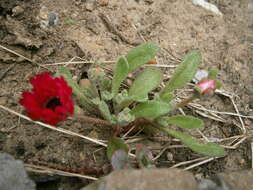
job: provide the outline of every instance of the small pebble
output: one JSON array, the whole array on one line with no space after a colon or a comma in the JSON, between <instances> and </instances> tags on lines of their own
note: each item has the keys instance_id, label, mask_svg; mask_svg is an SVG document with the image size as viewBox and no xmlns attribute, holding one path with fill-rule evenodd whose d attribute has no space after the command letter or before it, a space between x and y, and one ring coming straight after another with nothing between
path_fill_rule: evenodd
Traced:
<instances>
[{"instance_id":1,"label":"small pebble","mask_svg":"<svg viewBox=\"0 0 253 190\"><path fill-rule=\"evenodd\" d=\"M17 6L13 8L12 11L12 16L17 16L23 13L24 11L24 10L21 6Z\"/></svg>"},{"instance_id":2,"label":"small pebble","mask_svg":"<svg viewBox=\"0 0 253 190\"><path fill-rule=\"evenodd\" d=\"M204 70L198 70L195 75L193 79L191 80L195 83L197 83L204 78L207 78L208 76L208 71Z\"/></svg>"},{"instance_id":3,"label":"small pebble","mask_svg":"<svg viewBox=\"0 0 253 190\"><path fill-rule=\"evenodd\" d=\"M168 161L173 161L174 158L172 153L170 152L168 152L166 156Z\"/></svg>"},{"instance_id":4,"label":"small pebble","mask_svg":"<svg viewBox=\"0 0 253 190\"><path fill-rule=\"evenodd\" d=\"M45 20L49 19L48 18L48 12L49 12L47 7L46 6L42 6L40 10L39 15L40 19Z\"/></svg>"},{"instance_id":5,"label":"small pebble","mask_svg":"<svg viewBox=\"0 0 253 190\"><path fill-rule=\"evenodd\" d=\"M49 26L56 25L58 20L59 20L58 17L58 15L56 13L52 12L51 11L48 15L48 22Z\"/></svg>"},{"instance_id":6,"label":"small pebble","mask_svg":"<svg viewBox=\"0 0 253 190\"><path fill-rule=\"evenodd\" d=\"M6 105L8 101L8 98L6 97L0 97L0 105Z\"/></svg>"},{"instance_id":7,"label":"small pebble","mask_svg":"<svg viewBox=\"0 0 253 190\"><path fill-rule=\"evenodd\" d=\"M93 11L94 10L94 6L93 2L87 2L85 8L87 11Z\"/></svg>"}]
</instances>

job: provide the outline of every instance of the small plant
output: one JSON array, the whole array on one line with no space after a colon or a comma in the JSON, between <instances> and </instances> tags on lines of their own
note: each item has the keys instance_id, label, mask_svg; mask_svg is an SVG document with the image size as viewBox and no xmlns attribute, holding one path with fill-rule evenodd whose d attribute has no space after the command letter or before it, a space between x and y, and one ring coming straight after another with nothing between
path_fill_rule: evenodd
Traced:
<instances>
[{"instance_id":1,"label":"small plant","mask_svg":"<svg viewBox=\"0 0 253 190\"><path fill-rule=\"evenodd\" d=\"M104 120L93 118L92 122L104 123L105 125L112 126L115 130L113 139L109 142L108 149L108 158L113 161L116 158L123 158L128 149L124 142L115 137L135 126L137 128L141 126L147 131L161 130L176 138L180 139L183 143L196 152L209 156L224 156L224 149L215 143L202 143L197 139L187 134L171 128L170 126L176 126L187 130L202 129L204 125L203 121L192 116L172 115L175 110L186 105L193 100L202 96L212 93L215 89L220 87L220 83L216 80L217 70L210 71L209 76L198 83L192 96L178 103L174 101L175 96L174 91L192 80L195 75L201 60L201 54L197 51L193 51L189 53L177 68L171 79L167 82L163 88L160 85L163 80L163 74L159 69L150 67L146 68L139 73L133 83L128 87L124 82L128 77L129 74L154 58L159 48L153 43L145 43L129 51L127 55L119 58L115 65L113 73L112 80L108 75L103 68L103 64L97 64L88 70L88 78L81 80L79 84L73 79L68 69L63 67L59 68L56 76L62 76L72 88L73 93L77 100L79 106L76 105L76 110L84 109L103 118ZM91 118L79 115L78 117L91 123ZM143 157L143 152L149 152L142 147L139 152L139 157ZM49 122L45 118L44 122Z\"/></svg>"}]
</instances>

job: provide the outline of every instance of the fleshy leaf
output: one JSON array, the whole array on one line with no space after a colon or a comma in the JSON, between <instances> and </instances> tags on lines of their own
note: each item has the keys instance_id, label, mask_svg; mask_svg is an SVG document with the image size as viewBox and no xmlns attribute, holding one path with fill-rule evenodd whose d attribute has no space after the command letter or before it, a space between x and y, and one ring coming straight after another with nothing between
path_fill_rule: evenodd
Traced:
<instances>
[{"instance_id":1,"label":"fleshy leaf","mask_svg":"<svg viewBox=\"0 0 253 190\"><path fill-rule=\"evenodd\" d=\"M130 113L136 117L137 118L144 117L153 119L160 116L164 115L170 112L171 110L171 105L163 102L157 101L147 101L142 103L141 103L134 107Z\"/></svg>"},{"instance_id":2,"label":"fleshy leaf","mask_svg":"<svg viewBox=\"0 0 253 190\"><path fill-rule=\"evenodd\" d=\"M131 49L125 57L121 57L117 62L115 67L114 72L112 83L112 92L115 96L117 93L122 82L127 76L128 73L131 72L140 66L146 63L150 60L154 58L159 49L157 45L151 42L150 42L143 44Z\"/></svg>"},{"instance_id":3,"label":"fleshy leaf","mask_svg":"<svg viewBox=\"0 0 253 190\"><path fill-rule=\"evenodd\" d=\"M209 142L205 144L203 144L199 143L197 139L187 134L177 131L168 128L162 127L161 128L162 130L179 139L186 145L194 151L196 152L207 156L218 157L224 156L225 154L224 148L223 148L217 144Z\"/></svg>"},{"instance_id":4,"label":"fleshy leaf","mask_svg":"<svg viewBox=\"0 0 253 190\"><path fill-rule=\"evenodd\" d=\"M102 91L100 92L101 94L101 98L106 101L111 100L113 98L113 94L112 94L108 91Z\"/></svg>"},{"instance_id":5,"label":"fleshy leaf","mask_svg":"<svg viewBox=\"0 0 253 190\"><path fill-rule=\"evenodd\" d=\"M134 121L135 117L131 114L130 113L131 110L130 109L126 107L125 109L124 107L124 110L120 112L117 116L117 125L121 126L125 126L129 124L130 122Z\"/></svg>"},{"instance_id":6,"label":"fleshy leaf","mask_svg":"<svg viewBox=\"0 0 253 190\"><path fill-rule=\"evenodd\" d=\"M170 103L173 99L175 96L174 94L170 93L164 94L163 96L159 96L161 95L157 93L155 95L155 100L160 101L162 101L166 103Z\"/></svg>"},{"instance_id":7,"label":"fleshy leaf","mask_svg":"<svg viewBox=\"0 0 253 190\"><path fill-rule=\"evenodd\" d=\"M215 83L215 88L218 89L222 87L222 82L216 80Z\"/></svg>"},{"instance_id":8,"label":"fleshy leaf","mask_svg":"<svg viewBox=\"0 0 253 190\"><path fill-rule=\"evenodd\" d=\"M109 160L111 160L113 153L118 150L122 150L128 153L129 148L128 147L123 140L117 137L112 137L108 143L107 150L107 156Z\"/></svg>"},{"instance_id":9,"label":"fleshy leaf","mask_svg":"<svg viewBox=\"0 0 253 190\"><path fill-rule=\"evenodd\" d=\"M153 155L151 151L144 145L142 144L138 144L136 148L136 157L138 164L140 168L152 168L154 167L153 160Z\"/></svg>"},{"instance_id":10,"label":"fleshy leaf","mask_svg":"<svg viewBox=\"0 0 253 190\"><path fill-rule=\"evenodd\" d=\"M180 64L177 68L175 72L172 77L166 85L164 89L161 91L161 95L171 92L178 88L182 87L184 85L188 82L190 82L195 75L196 72L199 64L201 60L201 54L197 51L192 51L191 53L187 54L186 58Z\"/></svg>"},{"instance_id":11,"label":"fleshy leaf","mask_svg":"<svg viewBox=\"0 0 253 190\"><path fill-rule=\"evenodd\" d=\"M219 70L217 69L211 69L208 74L208 78L211 79L216 79L219 72Z\"/></svg>"},{"instance_id":12,"label":"fleshy leaf","mask_svg":"<svg viewBox=\"0 0 253 190\"><path fill-rule=\"evenodd\" d=\"M176 126L186 129L191 129L202 128L204 125L203 121L199 119L192 116L174 116L172 117L165 117L166 120L168 124L176 125Z\"/></svg>"},{"instance_id":13,"label":"fleshy leaf","mask_svg":"<svg viewBox=\"0 0 253 190\"><path fill-rule=\"evenodd\" d=\"M83 109L81 109L78 105L74 105L74 115L82 115L84 113Z\"/></svg>"},{"instance_id":14,"label":"fleshy leaf","mask_svg":"<svg viewBox=\"0 0 253 190\"><path fill-rule=\"evenodd\" d=\"M157 87L158 87L162 80L162 74L160 70L158 69L150 68L146 68L135 80L131 86L131 87L129 90L129 96L138 101L139 100L143 100L143 97L146 97L148 93L149 92Z\"/></svg>"},{"instance_id":15,"label":"fleshy leaf","mask_svg":"<svg viewBox=\"0 0 253 190\"><path fill-rule=\"evenodd\" d=\"M116 170L129 168L128 154L127 153L125 150L120 149L115 151L114 151L111 158L111 164L113 169Z\"/></svg>"},{"instance_id":16,"label":"fleshy leaf","mask_svg":"<svg viewBox=\"0 0 253 190\"><path fill-rule=\"evenodd\" d=\"M129 65L127 60L126 57L120 57L116 64L114 71L112 82L112 94L116 95L117 94L120 87L120 85L122 82L127 76L129 68Z\"/></svg>"},{"instance_id":17,"label":"fleshy leaf","mask_svg":"<svg viewBox=\"0 0 253 190\"><path fill-rule=\"evenodd\" d=\"M130 50L126 57L127 60L129 64L129 68L128 72L131 72L140 66L146 63L155 57L155 56L159 49L157 45L156 44L151 42L147 42L147 43L142 44Z\"/></svg>"},{"instance_id":18,"label":"fleshy leaf","mask_svg":"<svg viewBox=\"0 0 253 190\"><path fill-rule=\"evenodd\" d=\"M111 79L105 76L104 76L99 85L100 89L100 91L110 91L111 89L111 83L112 83Z\"/></svg>"},{"instance_id":19,"label":"fleshy leaf","mask_svg":"<svg viewBox=\"0 0 253 190\"><path fill-rule=\"evenodd\" d=\"M103 118L112 123L115 123L113 116L112 118L112 114L111 114L108 106L104 101L100 100L99 99L99 98L96 98L92 100L94 104L96 104L97 105L100 112L103 117Z\"/></svg>"}]
</instances>

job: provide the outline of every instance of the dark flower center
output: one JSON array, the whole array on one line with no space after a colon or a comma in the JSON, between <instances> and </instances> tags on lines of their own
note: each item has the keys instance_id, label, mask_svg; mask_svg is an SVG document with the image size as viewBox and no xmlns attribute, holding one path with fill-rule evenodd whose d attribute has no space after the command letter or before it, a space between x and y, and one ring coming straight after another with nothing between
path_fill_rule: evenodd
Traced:
<instances>
[{"instance_id":1,"label":"dark flower center","mask_svg":"<svg viewBox=\"0 0 253 190\"><path fill-rule=\"evenodd\" d=\"M54 110L57 106L61 106L62 105L60 99L57 97L53 97L55 98L51 98L47 103L45 107L49 109L50 109Z\"/></svg>"}]
</instances>

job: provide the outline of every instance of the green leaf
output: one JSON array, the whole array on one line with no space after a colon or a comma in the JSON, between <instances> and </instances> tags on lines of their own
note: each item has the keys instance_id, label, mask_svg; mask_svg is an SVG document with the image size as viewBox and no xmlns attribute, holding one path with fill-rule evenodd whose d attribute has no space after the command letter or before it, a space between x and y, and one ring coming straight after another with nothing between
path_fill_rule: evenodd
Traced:
<instances>
[{"instance_id":1,"label":"green leaf","mask_svg":"<svg viewBox=\"0 0 253 190\"><path fill-rule=\"evenodd\" d=\"M194 151L201 154L208 156L215 157L217 156L218 157L224 156L225 154L224 148L223 148L217 144L209 142L205 144L203 144L199 143L197 139L187 134L177 131L168 128L162 127L161 126L161 130L162 130L179 139L186 145Z\"/></svg>"},{"instance_id":2,"label":"green leaf","mask_svg":"<svg viewBox=\"0 0 253 190\"><path fill-rule=\"evenodd\" d=\"M113 137L109 140L107 148L107 156L109 160L111 160L113 153L117 150L125 150L123 151L128 152L129 148L128 147L123 140L117 137Z\"/></svg>"},{"instance_id":3,"label":"green leaf","mask_svg":"<svg viewBox=\"0 0 253 190\"><path fill-rule=\"evenodd\" d=\"M129 68L129 65L127 60L126 57L120 57L120 58L117 62L115 67L112 81L112 94L116 95L117 94L120 87L120 85L127 76Z\"/></svg>"},{"instance_id":4,"label":"green leaf","mask_svg":"<svg viewBox=\"0 0 253 190\"><path fill-rule=\"evenodd\" d=\"M160 101L162 101L166 103L169 103L174 99L175 95L171 93L164 94L163 96L159 96L161 95L157 93L155 95L155 100Z\"/></svg>"},{"instance_id":5,"label":"green leaf","mask_svg":"<svg viewBox=\"0 0 253 190\"><path fill-rule=\"evenodd\" d=\"M74 115L80 115L84 114L83 108L82 110L78 105L74 105Z\"/></svg>"},{"instance_id":6,"label":"green leaf","mask_svg":"<svg viewBox=\"0 0 253 190\"><path fill-rule=\"evenodd\" d=\"M109 91L103 91L99 92L101 93L101 98L106 101L110 100L114 97L113 96Z\"/></svg>"},{"instance_id":7,"label":"green leaf","mask_svg":"<svg viewBox=\"0 0 253 190\"><path fill-rule=\"evenodd\" d=\"M222 87L222 82L216 80L215 83L215 89L218 89Z\"/></svg>"},{"instance_id":8,"label":"green leaf","mask_svg":"<svg viewBox=\"0 0 253 190\"><path fill-rule=\"evenodd\" d=\"M129 124L131 122L135 120L135 117L131 114L130 113L131 110L127 107L125 108L124 109L124 110L119 113L116 118L117 118L117 125L120 126L125 126Z\"/></svg>"},{"instance_id":9,"label":"green leaf","mask_svg":"<svg viewBox=\"0 0 253 190\"><path fill-rule=\"evenodd\" d=\"M111 79L106 76L105 75L99 85L100 89L100 91L111 91L111 83L112 83Z\"/></svg>"},{"instance_id":10,"label":"green leaf","mask_svg":"<svg viewBox=\"0 0 253 190\"><path fill-rule=\"evenodd\" d=\"M142 103L141 103L134 107L130 113L136 117L137 118L144 117L153 119L162 115L164 115L170 112L171 110L171 105L163 102L157 101L147 101Z\"/></svg>"},{"instance_id":11,"label":"green leaf","mask_svg":"<svg viewBox=\"0 0 253 190\"><path fill-rule=\"evenodd\" d=\"M101 101L98 105L100 111L103 117L103 118L112 123L114 123L113 120L113 119L108 106L107 105L104 101Z\"/></svg>"},{"instance_id":12,"label":"green leaf","mask_svg":"<svg viewBox=\"0 0 253 190\"><path fill-rule=\"evenodd\" d=\"M156 44L152 43L153 42L150 42L143 44L136 47L130 50L127 55L122 57L117 61L116 66L114 70L114 73L112 83L112 92L115 96L118 92L120 85L127 76L129 72L131 72L140 66L146 63L150 60L154 58L159 49Z\"/></svg>"},{"instance_id":13,"label":"green leaf","mask_svg":"<svg viewBox=\"0 0 253 190\"><path fill-rule=\"evenodd\" d=\"M191 53L187 54L186 58L184 60L177 68L175 72L172 77L166 85L164 89L161 91L161 95L172 92L173 91L178 88L182 87L184 85L188 82L190 82L195 75L199 64L201 60L201 54L197 51L192 51Z\"/></svg>"},{"instance_id":14,"label":"green leaf","mask_svg":"<svg viewBox=\"0 0 253 190\"><path fill-rule=\"evenodd\" d=\"M115 106L115 111L118 112L127 107L132 103L135 101L131 98L127 97L124 99L116 105Z\"/></svg>"},{"instance_id":15,"label":"green leaf","mask_svg":"<svg viewBox=\"0 0 253 190\"><path fill-rule=\"evenodd\" d=\"M97 105L100 112L104 119L105 119L111 123L115 123L113 116L112 118L112 114L111 114L108 106L104 101L100 100L99 99L99 98L95 98L94 100L93 98L93 103Z\"/></svg>"},{"instance_id":16,"label":"green leaf","mask_svg":"<svg viewBox=\"0 0 253 190\"><path fill-rule=\"evenodd\" d=\"M129 68L128 72L131 72L140 66L146 63L155 57L155 56L159 49L157 45L156 44L151 42L147 42L134 48L130 50L126 57L127 60L129 64Z\"/></svg>"},{"instance_id":17,"label":"green leaf","mask_svg":"<svg viewBox=\"0 0 253 190\"><path fill-rule=\"evenodd\" d=\"M193 129L202 128L204 125L203 121L199 119L192 116L175 116L173 117L165 117L166 120L168 124L176 125L176 126L186 129Z\"/></svg>"},{"instance_id":18,"label":"green leaf","mask_svg":"<svg viewBox=\"0 0 253 190\"><path fill-rule=\"evenodd\" d=\"M158 69L151 68L147 68L138 76L137 77L131 86L131 87L129 90L129 96L138 101L139 100L143 100L143 97L147 97L148 92L149 92L158 87L162 80L162 74L160 70Z\"/></svg>"},{"instance_id":19,"label":"green leaf","mask_svg":"<svg viewBox=\"0 0 253 190\"><path fill-rule=\"evenodd\" d=\"M211 69L208 74L208 78L211 79L216 79L219 72L219 70L215 68L213 69Z\"/></svg>"}]
</instances>

